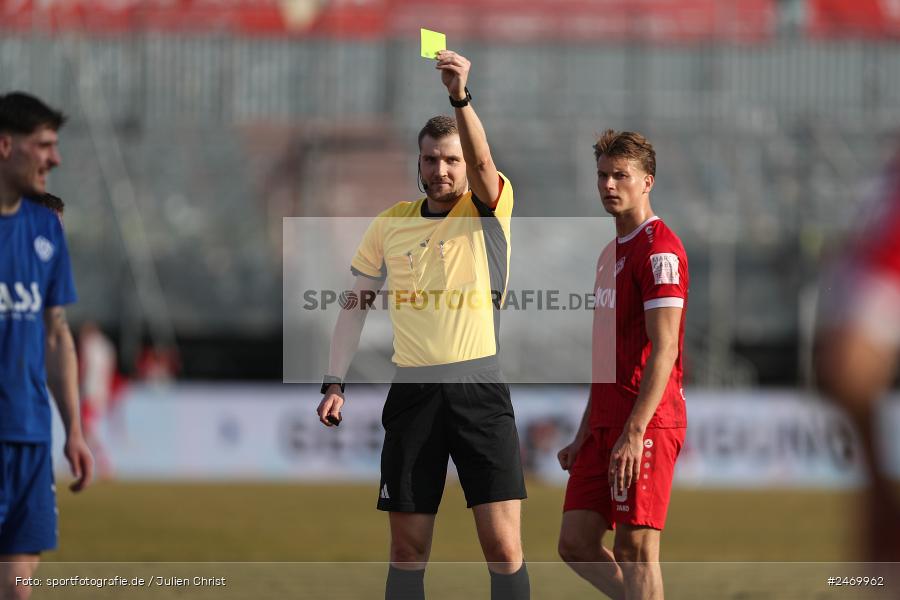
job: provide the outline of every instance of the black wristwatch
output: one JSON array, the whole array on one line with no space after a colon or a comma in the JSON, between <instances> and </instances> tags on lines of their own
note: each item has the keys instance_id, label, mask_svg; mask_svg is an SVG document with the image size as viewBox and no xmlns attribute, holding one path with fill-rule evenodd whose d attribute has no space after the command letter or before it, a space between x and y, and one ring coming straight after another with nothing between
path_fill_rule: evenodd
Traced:
<instances>
[{"instance_id":1,"label":"black wristwatch","mask_svg":"<svg viewBox=\"0 0 900 600\"><path fill-rule=\"evenodd\" d=\"M461 108L469 105L469 104L472 99L472 97L467 87L464 88L465 94L465 98L461 100L455 100L450 96L450 103L453 107L457 108Z\"/></svg>"},{"instance_id":2,"label":"black wristwatch","mask_svg":"<svg viewBox=\"0 0 900 600\"><path fill-rule=\"evenodd\" d=\"M330 375L325 375L323 379L323 383L320 391L323 395L327 393L328 388L332 385L339 385L342 394L344 393L345 385L343 380L339 377L334 376Z\"/></svg>"}]
</instances>

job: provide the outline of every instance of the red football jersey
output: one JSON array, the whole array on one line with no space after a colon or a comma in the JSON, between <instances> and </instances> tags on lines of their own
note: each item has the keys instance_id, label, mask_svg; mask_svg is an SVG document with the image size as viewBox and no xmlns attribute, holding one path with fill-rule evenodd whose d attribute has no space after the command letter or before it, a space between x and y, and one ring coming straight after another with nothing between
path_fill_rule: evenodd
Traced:
<instances>
[{"instance_id":1,"label":"red football jersey","mask_svg":"<svg viewBox=\"0 0 900 600\"><path fill-rule=\"evenodd\" d=\"M851 322L865 330L870 338L892 345L900 345L900 154L886 171L880 182L874 204L869 207L866 222L857 235L854 243L823 292L823 313L827 318L826 325Z\"/></svg>"},{"instance_id":2,"label":"red football jersey","mask_svg":"<svg viewBox=\"0 0 900 600\"><path fill-rule=\"evenodd\" d=\"M856 266L874 274L878 274L900 282L900 155L898 155L889 166L880 182L875 205L864 232L860 236L855 258Z\"/></svg>"},{"instance_id":3,"label":"red football jersey","mask_svg":"<svg viewBox=\"0 0 900 600\"><path fill-rule=\"evenodd\" d=\"M657 217L651 217L628 235L616 239L606 247L598 260L593 332L593 368L591 428L622 427L630 415L638 394L644 369L651 350L651 343L647 335L644 315L646 310L665 307L682 307L678 338L678 355L659 405L648 426L661 428L686 427L686 411L682 385L683 373L682 361L684 330L689 285L688 262L681 240ZM614 336L615 383L612 382L612 364L610 336Z\"/></svg>"}]
</instances>

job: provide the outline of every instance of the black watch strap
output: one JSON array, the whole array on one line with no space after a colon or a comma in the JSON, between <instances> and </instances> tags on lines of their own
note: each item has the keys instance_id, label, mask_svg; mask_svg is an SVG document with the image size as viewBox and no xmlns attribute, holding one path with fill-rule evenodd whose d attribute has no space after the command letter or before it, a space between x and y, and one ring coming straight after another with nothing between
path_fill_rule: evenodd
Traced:
<instances>
[{"instance_id":1,"label":"black watch strap","mask_svg":"<svg viewBox=\"0 0 900 600\"><path fill-rule=\"evenodd\" d=\"M327 392L328 388L332 385L339 385L342 394L344 392L345 386L343 380L339 377L334 376L330 375L325 375L323 379L323 383L320 391L323 395Z\"/></svg>"},{"instance_id":2,"label":"black watch strap","mask_svg":"<svg viewBox=\"0 0 900 600\"><path fill-rule=\"evenodd\" d=\"M465 98L461 100L455 100L450 96L450 103L453 107L457 108L461 108L469 105L469 104L472 99L472 97L467 87L465 87Z\"/></svg>"}]
</instances>

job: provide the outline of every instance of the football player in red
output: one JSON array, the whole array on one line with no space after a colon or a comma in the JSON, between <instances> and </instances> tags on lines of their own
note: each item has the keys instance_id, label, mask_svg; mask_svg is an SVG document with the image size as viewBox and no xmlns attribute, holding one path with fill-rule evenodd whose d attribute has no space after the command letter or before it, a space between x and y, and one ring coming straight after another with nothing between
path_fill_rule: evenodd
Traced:
<instances>
[{"instance_id":1,"label":"football player in red","mask_svg":"<svg viewBox=\"0 0 900 600\"><path fill-rule=\"evenodd\" d=\"M559 542L559 554L577 573L612 598L663 599L663 586L659 560L660 536L665 523L675 463L685 438L686 414L682 383L682 351L689 282L687 256L679 238L654 212L649 202L655 175L655 152L649 141L638 133L605 131L594 146L598 190L605 210L615 218L617 237L602 251L597 270L593 338L593 378L587 407L574 441L558 453L560 466L570 472ZM601 545L605 532L616 528L612 552ZM614 351L604 351L614 338Z\"/></svg>"},{"instance_id":2,"label":"football player in red","mask_svg":"<svg viewBox=\"0 0 900 600\"><path fill-rule=\"evenodd\" d=\"M896 481L892 481L879 447L878 416L879 402L895 377L900 346L900 155L897 155L882 177L874 205L854 242L822 290L820 327L817 342L817 369L819 384L823 391L845 409L859 432L863 447L863 455L871 483L867 491L865 535L867 546L866 559L873 562L900 562L900 498Z\"/></svg>"}]
</instances>

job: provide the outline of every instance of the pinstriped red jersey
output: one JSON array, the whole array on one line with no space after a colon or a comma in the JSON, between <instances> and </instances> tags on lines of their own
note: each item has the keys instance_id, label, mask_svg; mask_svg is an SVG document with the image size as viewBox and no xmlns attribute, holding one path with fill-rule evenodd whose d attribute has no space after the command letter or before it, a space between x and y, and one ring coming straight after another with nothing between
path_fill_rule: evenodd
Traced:
<instances>
[{"instance_id":1,"label":"pinstriped red jersey","mask_svg":"<svg viewBox=\"0 0 900 600\"><path fill-rule=\"evenodd\" d=\"M661 400L647 427L669 428L686 426L686 411L682 385L683 373L683 343L689 284L688 260L681 241L659 217L651 217L632 232L611 242L598 259L593 330L593 368L591 428L622 427L630 415L638 394L644 369L651 350L651 344L646 332L645 311L665 307L682 307L678 338L678 354ZM614 336L615 344L610 343L610 336Z\"/></svg>"},{"instance_id":2,"label":"pinstriped red jersey","mask_svg":"<svg viewBox=\"0 0 900 600\"><path fill-rule=\"evenodd\" d=\"M900 155L896 155L880 182L877 199L864 234L860 235L854 259L857 267L876 273L900 283Z\"/></svg>"},{"instance_id":3,"label":"pinstriped red jersey","mask_svg":"<svg viewBox=\"0 0 900 600\"><path fill-rule=\"evenodd\" d=\"M825 322L832 325L850 322L863 329L870 339L893 346L900 345L900 154L898 154L880 179L872 205L868 207L866 223L859 231L849 253L842 261L831 284L822 290L823 313L827 318Z\"/></svg>"}]
</instances>

